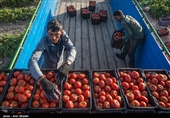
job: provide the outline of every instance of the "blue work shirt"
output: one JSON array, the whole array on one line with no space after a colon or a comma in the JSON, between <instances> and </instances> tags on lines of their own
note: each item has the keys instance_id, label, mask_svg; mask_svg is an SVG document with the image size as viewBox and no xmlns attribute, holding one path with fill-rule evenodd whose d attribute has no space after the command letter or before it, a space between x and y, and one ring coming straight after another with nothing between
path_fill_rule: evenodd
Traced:
<instances>
[{"instance_id":1,"label":"blue work shirt","mask_svg":"<svg viewBox=\"0 0 170 118\"><path fill-rule=\"evenodd\" d=\"M62 35L61 35L59 40L56 45L52 44L48 36L49 35L44 36L39 42L36 47L31 56L28 63L28 67L31 74L35 79L37 79L42 76L43 76L43 72L42 74L41 69L58 69L62 64L64 60L64 53L66 49L67 51L67 58L65 59L72 61L72 63L75 59L76 55L77 52L75 47L69 37L64 30L63 31ZM41 57L42 55L43 63L42 61L41 66L37 64L39 63L38 62Z\"/></svg>"}]
</instances>

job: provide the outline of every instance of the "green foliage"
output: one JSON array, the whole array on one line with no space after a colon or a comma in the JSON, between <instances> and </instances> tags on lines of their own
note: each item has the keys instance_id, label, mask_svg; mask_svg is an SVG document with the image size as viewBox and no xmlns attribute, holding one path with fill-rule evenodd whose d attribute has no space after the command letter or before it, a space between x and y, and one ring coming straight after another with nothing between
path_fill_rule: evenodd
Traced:
<instances>
[{"instance_id":1,"label":"green foliage","mask_svg":"<svg viewBox=\"0 0 170 118\"><path fill-rule=\"evenodd\" d=\"M34 13L36 8L34 7L25 7L21 8L16 8L12 9L6 8L0 9L0 22L16 22L16 20L25 20L32 17L33 13Z\"/></svg>"}]
</instances>

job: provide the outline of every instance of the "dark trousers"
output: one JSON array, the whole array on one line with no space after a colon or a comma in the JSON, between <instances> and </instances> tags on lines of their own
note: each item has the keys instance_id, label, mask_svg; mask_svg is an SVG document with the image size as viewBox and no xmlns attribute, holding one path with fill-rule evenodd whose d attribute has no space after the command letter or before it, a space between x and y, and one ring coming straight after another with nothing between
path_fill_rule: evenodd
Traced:
<instances>
[{"instance_id":1,"label":"dark trousers","mask_svg":"<svg viewBox=\"0 0 170 118\"><path fill-rule=\"evenodd\" d=\"M126 57L127 54L129 57L129 67L136 67L134 66L135 64L135 57L134 57L136 50L140 43L143 43L141 42L145 39L143 38L139 38L141 39L132 40L128 40L125 44L122 50L121 56L122 55L124 57Z\"/></svg>"}]
</instances>

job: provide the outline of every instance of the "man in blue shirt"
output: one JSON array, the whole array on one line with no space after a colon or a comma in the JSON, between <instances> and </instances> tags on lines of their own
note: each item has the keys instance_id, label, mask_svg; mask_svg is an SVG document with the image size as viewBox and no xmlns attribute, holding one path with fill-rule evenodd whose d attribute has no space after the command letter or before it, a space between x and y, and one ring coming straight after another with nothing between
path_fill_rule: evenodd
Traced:
<instances>
[{"instance_id":1,"label":"man in blue shirt","mask_svg":"<svg viewBox=\"0 0 170 118\"><path fill-rule=\"evenodd\" d=\"M57 80L56 81L57 84L60 85L67 80L67 76L69 71L70 64L71 65L75 59L76 55L77 52L75 47L69 37L63 29L62 30L63 26L62 24L59 20L53 19L47 23L47 35L42 38L37 45L30 58L28 63L28 67L33 77L41 84L47 98L51 100L58 99L57 93L58 94L60 95L60 91L59 93L58 88L55 84L52 83L44 77L42 71L41 73L41 69L59 69L59 71L56 75ZM38 65L38 61L42 55L43 61L43 62L40 67L40 65ZM66 50L68 51L67 58L65 62L64 61L64 53Z\"/></svg>"}]
</instances>

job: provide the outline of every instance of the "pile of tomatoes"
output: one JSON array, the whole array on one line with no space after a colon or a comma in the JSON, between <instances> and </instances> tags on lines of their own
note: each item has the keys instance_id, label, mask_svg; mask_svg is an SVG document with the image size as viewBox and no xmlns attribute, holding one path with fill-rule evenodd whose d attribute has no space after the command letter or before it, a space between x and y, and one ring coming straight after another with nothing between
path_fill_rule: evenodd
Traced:
<instances>
[{"instance_id":1,"label":"pile of tomatoes","mask_svg":"<svg viewBox=\"0 0 170 118\"><path fill-rule=\"evenodd\" d=\"M78 108L89 108L90 106L90 100L91 96L90 83L89 78L87 74L83 72L70 72L68 77L68 81L66 83L65 82L63 86L62 103L62 107L65 108L69 109Z\"/></svg>"},{"instance_id":2,"label":"pile of tomatoes","mask_svg":"<svg viewBox=\"0 0 170 118\"><path fill-rule=\"evenodd\" d=\"M95 6L96 5L96 1L89 1L89 6Z\"/></svg>"},{"instance_id":3,"label":"pile of tomatoes","mask_svg":"<svg viewBox=\"0 0 170 118\"><path fill-rule=\"evenodd\" d=\"M147 84L152 94L157 100L158 104L163 108L170 108L170 80L168 79L168 75L164 73L152 71L144 71L146 78Z\"/></svg>"},{"instance_id":4,"label":"pile of tomatoes","mask_svg":"<svg viewBox=\"0 0 170 118\"><path fill-rule=\"evenodd\" d=\"M141 72L137 70L129 70L123 71L125 70L119 70L119 74L121 86L122 86L123 92L127 99L127 104L128 102L131 107L151 107L152 105L150 104L149 97L149 93L146 87L146 83L145 83L143 78L142 77Z\"/></svg>"},{"instance_id":5,"label":"pile of tomatoes","mask_svg":"<svg viewBox=\"0 0 170 118\"><path fill-rule=\"evenodd\" d=\"M0 74L0 95L1 95L4 89L6 84L7 84L8 76L7 74L10 74L3 71L1 71Z\"/></svg>"},{"instance_id":6,"label":"pile of tomatoes","mask_svg":"<svg viewBox=\"0 0 170 118\"><path fill-rule=\"evenodd\" d=\"M9 106L13 108L24 108L28 107L28 103L30 99L32 91L33 91L35 80L30 74L31 73L25 73L19 70L15 70L12 74L12 76L10 80L9 86L6 92L6 95L5 95L1 105L6 106L4 107L9 107Z\"/></svg>"},{"instance_id":7,"label":"pile of tomatoes","mask_svg":"<svg viewBox=\"0 0 170 118\"><path fill-rule=\"evenodd\" d=\"M96 19L99 20L100 18L100 17L99 13L92 13L92 19Z\"/></svg>"},{"instance_id":8,"label":"pile of tomatoes","mask_svg":"<svg viewBox=\"0 0 170 118\"><path fill-rule=\"evenodd\" d=\"M164 36L169 34L169 32L167 28L162 29L158 30L157 31L160 36Z\"/></svg>"},{"instance_id":9,"label":"pile of tomatoes","mask_svg":"<svg viewBox=\"0 0 170 118\"><path fill-rule=\"evenodd\" d=\"M95 101L94 101L96 105L96 108L99 109L122 108L123 106L123 102L121 94L120 96L119 86L118 86L116 77L111 75L110 72L102 72L94 71L93 74L93 91L94 89L93 93Z\"/></svg>"},{"instance_id":10,"label":"pile of tomatoes","mask_svg":"<svg viewBox=\"0 0 170 118\"><path fill-rule=\"evenodd\" d=\"M69 5L68 7L67 5L67 10L70 12L72 12L76 10L74 6L73 5Z\"/></svg>"},{"instance_id":11,"label":"pile of tomatoes","mask_svg":"<svg viewBox=\"0 0 170 118\"><path fill-rule=\"evenodd\" d=\"M86 8L82 8L81 11L82 14L89 14L90 13L88 9Z\"/></svg>"},{"instance_id":12,"label":"pile of tomatoes","mask_svg":"<svg viewBox=\"0 0 170 118\"><path fill-rule=\"evenodd\" d=\"M117 40L125 35L124 34L124 33L120 31L115 31L114 34L114 39Z\"/></svg>"},{"instance_id":13,"label":"pile of tomatoes","mask_svg":"<svg viewBox=\"0 0 170 118\"><path fill-rule=\"evenodd\" d=\"M106 18L107 14L107 10L100 10L100 14L99 12L100 16L105 16Z\"/></svg>"},{"instance_id":14,"label":"pile of tomatoes","mask_svg":"<svg viewBox=\"0 0 170 118\"><path fill-rule=\"evenodd\" d=\"M35 92L33 96L33 98L31 102L32 109L33 108L57 108L59 105L59 101L60 99L52 101L47 99L44 93L44 90L43 90L41 85L38 81L37 84ZM57 87L56 81L55 77L56 73L55 71L47 71L43 73L46 78L47 79L51 82L55 84L56 84ZM59 91L62 89L60 88L62 87L58 86ZM60 98L59 94L58 96L57 94L58 98Z\"/></svg>"}]
</instances>

